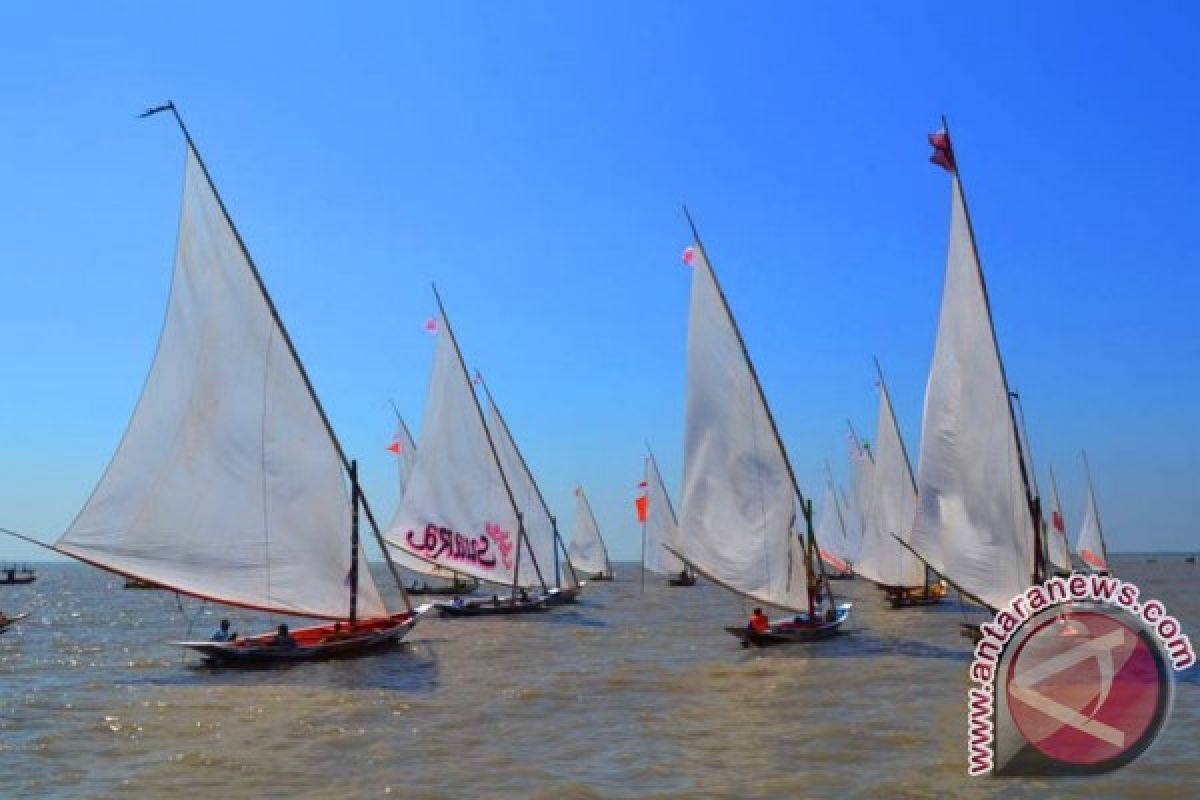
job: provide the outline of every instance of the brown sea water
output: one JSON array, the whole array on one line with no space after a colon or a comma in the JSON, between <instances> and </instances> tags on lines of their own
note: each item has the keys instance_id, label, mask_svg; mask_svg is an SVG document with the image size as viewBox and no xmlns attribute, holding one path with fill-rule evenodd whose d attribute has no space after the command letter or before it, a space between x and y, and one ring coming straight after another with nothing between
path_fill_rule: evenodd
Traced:
<instances>
[{"instance_id":1,"label":"brown sea water","mask_svg":"<svg viewBox=\"0 0 1200 800\"><path fill-rule=\"evenodd\" d=\"M1016 798L1031 797L1200 798L1200 674L1194 669L1180 678L1168 728L1149 753L1116 774L1086 779L971 779L966 776L965 747L968 646L956 631L965 614L955 602L933 610L885 610L875 589L858 580L834 585L856 605L851 633L829 643L745 652L720 626L741 623L746 606L714 585L672 590L651 575L642 594L636 565L618 565L618 582L589 585L582 604L541 615L469 620L423 619L405 644L362 659L257 671L212 670L166 644L187 634L206 636L225 610L160 592L123 590L119 579L78 564L46 564L30 587L0 587L0 610L32 613L29 620L0 637L0 797L420 797L620 798L625 797L919 797ZM1200 643L1200 568L1174 556L1117 558L1116 571L1167 606ZM282 619L230 610L237 631L255 633Z\"/></svg>"}]
</instances>

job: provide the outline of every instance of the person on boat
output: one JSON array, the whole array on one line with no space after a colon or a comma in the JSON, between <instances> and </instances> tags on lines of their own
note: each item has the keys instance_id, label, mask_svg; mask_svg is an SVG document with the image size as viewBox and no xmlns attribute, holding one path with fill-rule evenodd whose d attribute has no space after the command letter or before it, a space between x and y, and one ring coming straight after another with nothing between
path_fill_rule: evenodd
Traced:
<instances>
[{"instance_id":1,"label":"person on boat","mask_svg":"<svg viewBox=\"0 0 1200 800\"><path fill-rule=\"evenodd\" d=\"M225 618L220 621L219 626L210 637L210 641L217 642L230 642L235 640L237 635L236 632L230 632L230 626L231 624L229 619Z\"/></svg>"},{"instance_id":2,"label":"person on boat","mask_svg":"<svg viewBox=\"0 0 1200 800\"><path fill-rule=\"evenodd\" d=\"M497 607L501 604L500 603L498 596L494 594L492 598L492 604Z\"/></svg>"},{"instance_id":3,"label":"person on boat","mask_svg":"<svg viewBox=\"0 0 1200 800\"><path fill-rule=\"evenodd\" d=\"M277 629L277 634L273 637L272 646L283 649L290 649L296 647L296 640L289 634L289 628L287 624L280 624Z\"/></svg>"},{"instance_id":4,"label":"person on boat","mask_svg":"<svg viewBox=\"0 0 1200 800\"><path fill-rule=\"evenodd\" d=\"M756 607L751 614L748 625L748 630L753 633L766 633L769 628L769 620L766 614L765 615L760 607Z\"/></svg>"},{"instance_id":5,"label":"person on boat","mask_svg":"<svg viewBox=\"0 0 1200 800\"><path fill-rule=\"evenodd\" d=\"M524 603L528 602L529 599L527 591L523 588L519 592L518 598L519 602Z\"/></svg>"},{"instance_id":6,"label":"person on boat","mask_svg":"<svg viewBox=\"0 0 1200 800\"><path fill-rule=\"evenodd\" d=\"M457 608L463 608L465 605L463 598L459 596L455 596L452 601L452 607Z\"/></svg>"}]
</instances>

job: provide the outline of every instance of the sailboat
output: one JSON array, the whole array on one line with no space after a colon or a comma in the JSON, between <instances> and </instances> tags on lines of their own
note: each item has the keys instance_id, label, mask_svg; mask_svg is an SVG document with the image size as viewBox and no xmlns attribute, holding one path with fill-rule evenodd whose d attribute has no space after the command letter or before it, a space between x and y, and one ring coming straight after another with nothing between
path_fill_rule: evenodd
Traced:
<instances>
[{"instance_id":1,"label":"sailboat","mask_svg":"<svg viewBox=\"0 0 1200 800\"><path fill-rule=\"evenodd\" d=\"M1083 456L1087 478L1087 502L1076 545L1077 553L1090 571L1105 574L1111 574L1106 546L1102 532L1090 469L1085 452Z\"/></svg>"},{"instance_id":2,"label":"sailboat","mask_svg":"<svg viewBox=\"0 0 1200 800\"><path fill-rule=\"evenodd\" d=\"M849 580L854 578L854 570L852 557L853 545L847 532L847 512L838 496L830 466L826 460L827 480L823 497L821 513L816 526L816 534L819 545L819 554L824 564L826 578L832 580Z\"/></svg>"},{"instance_id":3,"label":"sailboat","mask_svg":"<svg viewBox=\"0 0 1200 800\"><path fill-rule=\"evenodd\" d=\"M614 573L607 549L600 532L599 527L582 486L578 486L575 491L576 499L576 507L568 550L571 562L578 566L580 570L591 575L591 579L597 581L614 581Z\"/></svg>"},{"instance_id":4,"label":"sailboat","mask_svg":"<svg viewBox=\"0 0 1200 800\"><path fill-rule=\"evenodd\" d=\"M1055 474L1052 465L1050 471L1052 494L1052 504L1046 545L1049 564L1055 575L1062 577L1069 575L1072 571L1072 565L1069 545L1067 540L1064 516L1062 510Z\"/></svg>"},{"instance_id":5,"label":"sailboat","mask_svg":"<svg viewBox=\"0 0 1200 800\"><path fill-rule=\"evenodd\" d=\"M150 373L121 443L90 498L52 549L85 563L185 595L226 605L333 622L292 631L290 640L275 641L270 633L229 642L177 642L216 661L235 665L343 655L397 640L414 627L424 609L413 609L400 585L406 612L389 613L372 578L359 539L359 511L379 534L357 479L356 463L347 459L262 280L177 110L169 103L142 116L170 110L184 135L187 149L184 193L173 280L165 321Z\"/></svg>"},{"instance_id":6,"label":"sailboat","mask_svg":"<svg viewBox=\"0 0 1200 800\"><path fill-rule=\"evenodd\" d=\"M917 482L917 506L912 537L905 545L966 598L994 612L1042 577L1039 512L1030 484L967 207L947 129L929 137L935 151L932 160L951 175L951 220L946 272L936 343L926 391ZM975 639L978 626L966 624L962 633Z\"/></svg>"},{"instance_id":7,"label":"sailboat","mask_svg":"<svg viewBox=\"0 0 1200 800\"><path fill-rule=\"evenodd\" d=\"M900 608L936 604L946 596L946 584L931 579L925 564L903 545L909 538L917 501L917 488L883 373L876 359L877 381L880 396L873 464L867 494L862 542L856 563L856 573L883 589L892 608Z\"/></svg>"},{"instance_id":8,"label":"sailboat","mask_svg":"<svg viewBox=\"0 0 1200 800\"><path fill-rule=\"evenodd\" d=\"M558 531L556 518L552 513L489 388L478 371L475 379L483 388L488 401L487 425L492 437L502 468L511 488L523 521L527 540L540 565L554 565L553 585L548 587L541 599L548 605L558 605L575 602L582 593L583 582L579 581L569 553ZM565 560L565 571L558 558L560 548ZM548 566L545 578L550 578Z\"/></svg>"},{"instance_id":9,"label":"sailboat","mask_svg":"<svg viewBox=\"0 0 1200 800\"><path fill-rule=\"evenodd\" d=\"M681 541L676 554L693 566L696 572L744 598L796 613L791 619L757 630L742 626L725 628L749 647L818 640L835 635L850 614L851 603L836 604L824 574L814 534L811 502L803 497L750 357L695 227L691 225L694 243L684 251L684 261L692 266L688 340L683 493L680 518ZM819 612L818 593L828 598L828 608Z\"/></svg>"},{"instance_id":10,"label":"sailboat","mask_svg":"<svg viewBox=\"0 0 1200 800\"><path fill-rule=\"evenodd\" d=\"M390 549L442 568L511 590L507 599L494 594L491 600L461 600L435 604L443 616L459 617L546 612L548 605L528 590L547 590L541 568L526 534L524 522L451 326L435 288L439 314L433 323L438 336L421 428L419 454L405 485L403 497L385 536Z\"/></svg>"},{"instance_id":11,"label":"sailboat","mask_svg":"<svg viewBox=\"0 0 1200 800\"><path fill-rule=\"evenodd\" d=\"M409 594L427 596L465 595L473 593L480 583L477 578L467 578L456 572L415 557L403 549L393 548L389 552L395 563L416 574L423 576L426 580L408 585L407 590ZM397 457L398 480L401 498L408 477L413 471L417 454L414 438L399 412L393 405L397 420L395 432L387 449ZM434 584L429 583L428 578L438 579Z\"/></svg>"},{"instance_id":12,"label":"sailboat","mask_svg":"<svg viewBox=\"0 0 1200 800\"><path fill-rule=\"evenodd\" d=\"M642 526L642 559L643 581L645 571L668 576L668 585L672 587L684 587L696 585L694 571L666 546L671 545L679 549L679 526L676 514L653 453L648 451L644 465L643 495L638 502L638 516Z\"/></svg>"}]
</instances>

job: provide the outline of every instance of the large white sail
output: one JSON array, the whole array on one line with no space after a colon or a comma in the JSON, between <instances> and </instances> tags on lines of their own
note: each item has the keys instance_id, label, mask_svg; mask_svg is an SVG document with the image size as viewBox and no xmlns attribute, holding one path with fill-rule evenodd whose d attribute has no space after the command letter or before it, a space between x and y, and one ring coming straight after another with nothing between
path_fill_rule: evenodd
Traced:
<instances>
[{"instance_id":1,"label":"large white sail","mask_svg":"<svg viewBox=\"0 0 1200 800\"><path fill-rule=\"evenodd\" d=\"M1096 571L1110 571L1106 549L1103 538L1093 489L1089 478L1087 490L1087 501L1076 546L1078 555L1090 569Z\"/></svg>"},{"instance_id":2,"label":"large white sail","mask_svg":"<svg viewBox=\"0 0 1200 800\"><path fill-rule=\"evenodd\" d=\"M1050 472L1052 489L1052 508L1047 535L1048 539L1047 543L1048 557L1055 570L1062 572L1070 572L1072 568L1069 545L1067 539L1064 518L1052 467Z\"/></svg>"},{"instance_id":3,"label":"large white sail","mask_svg":"<svg viewBox=\"0 0 1200 800\"><path fill-rule=\"evenodd\" d=\"M568 553L572 563L579 569L588 574L612 574L611 564L596 520L582 487L577 487L576 492L576 507Z\"/></svg>"},{"instance_id":4,"label":"large white sail","mask_svg":"<svg viewBox=\"0 0 1200 800\"><path fill-rule=\"evenodd\" d=\"M925 584L925 565L894 537L909 541L916 504L916 490L912 473L886 386L881 379L879 386L880 399L875 442L874 460L868 492L869 498L859 556L855 563L856 573L880 585L891 587L917 587Z\"/></svg>"},{"instance_id":5,"label":"large white sail","mask_svg":"<svg viewBox=\"0 0 1200 800\"><path fill-rule=\"evenodd\" d=\"M935 349L926 392L918 476L918 503L911 545L935 569L962 590L996 609L1029 586L1034 578L1034 532L1023 477L1007 387L958 174L952 173L951 221L946 273Z\"/></svg>"},{"instance_id":6,"label":"large white sail","mask_svg":"<svg viewBox=\"0 0 1200 800\"><path fill-rule=\"evenodd\" d=\"M665 547L669 545L676 550L680 549L678 520L653 454L646 456L645 469L646 493L646 519L644 525L644 569L663 575L679 575L685 568L684 563L672 552Z\"/></svg>"},{"instance_id":7,"label":"large white sail","mask_svg":"<svg viewBox=\"0 0 1200 800\"><path fill-rule=\"evenodd\" d=\"M792 531L796 525L796 492L789 467L737 331L703 249L697 242L691 252L693 270L689 317L684 474L680 521L682 556L701 573L732 590L769 605L796 611L809 611L806 563L802 544Z\"/></svg>"},{"instance_id":8,"label":"large white sail","mask_svg":"<svg viewBox=\"0 0 1200 800\"><path fill-rule=\"evenodd\" d=\"M398 417L396 429L390 449L394 452L397 458L398 479L401 497L415 466L417 454L416 444L404 420ZM456 573L413 555L406 550L385 542L390 559L397 565L418 574L450 580L456 578Z\"/></svg>"},{"instance_id":9,"label":"large white sail","mask_svg":"<svg viewBox=\"0 0 1200 800\"><path fill-rule=\"evenodd\" d=\"M522 513L526 537L547 585L563 584L563 572L571 573L565 566L560 569L556 580L555 569L558 559L558 551L555 533L555 524L544 501L539 488L516 444L507 425L489 393L487 425L490 431L502 469L511 488L518 510ZM526 568L533 570L530 563Z\"/></svg>"},{"instance_id":10,"label":"large white sail","mask_svg":"<svg viewBox=\"0 0 1200 800\"><path fill-rule=\"evenodd\" d=\"M438 333L431 377L420 430L419 454L399 507L385 537L389 543L415 556L450 570L500 584L512 584L519 569L519 586L540 585L527 553L522 553L518 568L519 521L472 386L450 327L442 316L438 321Z\"/></svg>"},{"instance_id":11,"label":"large white sail","mask_svg":"<svg viewBox=\"0 0 1200 800\"><path fill-rule=\"evenodd\" d=\"M174 272L165 322L150 374L121 444L90 499L55 547L61 552L111 570L222 603L315 617L346 618L349 612L348 576L351 566L351 504L343 463L255 273L190 143ZM358 613L365 618L387 614L362 554L358 571Z\"/></svg>"}]
</instances>

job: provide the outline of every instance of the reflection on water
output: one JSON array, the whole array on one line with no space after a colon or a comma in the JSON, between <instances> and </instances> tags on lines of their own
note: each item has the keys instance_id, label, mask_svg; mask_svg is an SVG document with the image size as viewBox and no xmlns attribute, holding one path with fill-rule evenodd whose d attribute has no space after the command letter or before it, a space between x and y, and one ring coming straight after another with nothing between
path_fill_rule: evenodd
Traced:
<instances>
[{"instance_id":1,"label":"reflection on water","mask_svg":"<svg viewBox=\"0 0 1200 800\"><path fill-rule=\"evenodd\" d=\"M636 566L618 570L618 582L589 584L582 604L544 614L459 620L426 617L404 644L363 658L251 671L207 668L168 642L206 634L226 614L243 634L266 630L278 622L267 615L222 609L158 592L122 590L120 579L74 564L44 566L40 581L28 587L0 587L0 609L33 613L26 623L0 637L0 742L5 796L144 798L214 792L224 798L283 796L493 797L598 798L659 796L764 797L1191 797L1200 782L1200 669L1183 675L1167 732L1151 752L1126 770L1104 778L1068 781L970 780L965 777L965 698L970 652L957 624L980 614L952 603L933 609L893 611L862 581L842 582L834 587L856 603L851 633L825 644L746 652L720 626L739 623L750 609L717 587L668 588L652 576L641 593ZM1170 557L1118 561L1119 572L1159 599L1200 640L1199 568Z\"/></svg>"}]
</instances>

